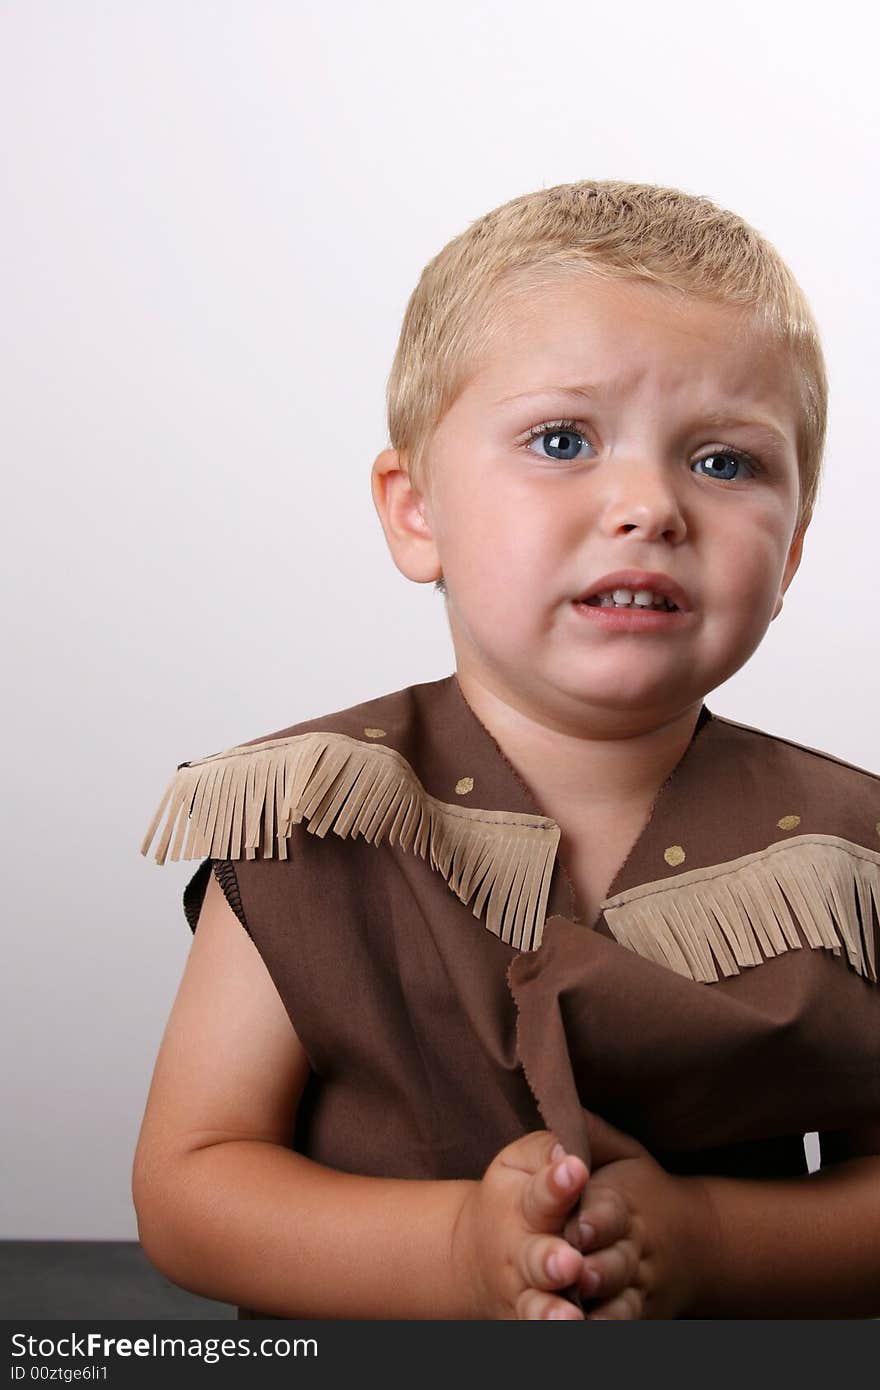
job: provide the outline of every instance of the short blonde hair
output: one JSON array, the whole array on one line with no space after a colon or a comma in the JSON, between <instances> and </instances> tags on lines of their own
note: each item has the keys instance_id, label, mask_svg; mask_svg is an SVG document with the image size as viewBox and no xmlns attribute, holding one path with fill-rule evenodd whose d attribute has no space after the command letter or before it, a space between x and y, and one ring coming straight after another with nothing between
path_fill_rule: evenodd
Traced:
<instances>
[{"instance_id":1,"label":"short blonde hair","mask_svg":"<svg viewBox=\"0 0 880 1390\"><path fill-rule=\"evenodd\" d=\"M521 195L478 218L427 263L408 302L386 390L389 446L403 453L413 485L422 493L429 483L428 454L432 433L467 383L503 321L503 310L514 298L562 277L587 271L604 277L669 286L708 302L742 307L757 329L789 354L800 390L797 448L800 485L798 528L807 526L816 504L825 445L828 396L827 374L817 326L804 293L775 248L741 217L706 198L668 187L611 180L586 180Z\"/></svg>"}]
</instances>

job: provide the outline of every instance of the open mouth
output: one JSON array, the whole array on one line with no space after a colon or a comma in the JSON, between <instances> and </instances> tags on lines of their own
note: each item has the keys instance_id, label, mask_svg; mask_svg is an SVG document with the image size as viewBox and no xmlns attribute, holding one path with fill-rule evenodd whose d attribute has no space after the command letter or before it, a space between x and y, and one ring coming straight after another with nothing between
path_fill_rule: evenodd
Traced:
<instances>
[{"instance_id":1,"label":"open mouth","mask_svg":"<svg viewBox=\"0 0 880 1390\"><path fill-rule=\"evenodd\" d=\"M622 604L601 602L597 599L573 600L573 607L581 614L582 618L599 627L633 631L646 631L670 628L686 622L689 614L666 600L650 605L631 603Z\"/></svg>"},{"instance_id":2,"label":"open mouth","mask_svg":"<svg viewBox=\"0 0 880 1390\"><path fill-rule=\"evenodd\" d=\"M643 611L656 611L677 612L681 610L672 601L665 598L654 599L648 602L637 602L634 597L628 601L618 602L611 594L593 595L585 600L577 600L591 607L597 607L619 609L631 609Z\"/></svg>"}]
</instances>

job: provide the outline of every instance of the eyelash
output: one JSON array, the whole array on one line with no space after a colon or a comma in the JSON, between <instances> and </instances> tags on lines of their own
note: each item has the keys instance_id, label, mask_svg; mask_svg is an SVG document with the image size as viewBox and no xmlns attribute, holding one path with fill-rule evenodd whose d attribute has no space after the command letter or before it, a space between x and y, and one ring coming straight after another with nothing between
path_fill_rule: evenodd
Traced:
<instances>
[{"instance_id":1,"label":"eyelash","mask_svg":"<svg viewBox=\"0 0 880 1390\"><path fill-rule=\"evenodd\" d=\"M541 436L555 431L576 433L585 439L585 432L580 426L582 422L571 420L558 420L543 423L532 428L526 438L526 444ZM755 475L763 472L763 467L753 456L741 450L726 446L713 448L694 462L720 455L730 456L739 462L744 462ZM576 462L576 460L556 460L556 462ZM719 481L736 481L736 479L720 479Z\"/></svg>"}]
</instances>

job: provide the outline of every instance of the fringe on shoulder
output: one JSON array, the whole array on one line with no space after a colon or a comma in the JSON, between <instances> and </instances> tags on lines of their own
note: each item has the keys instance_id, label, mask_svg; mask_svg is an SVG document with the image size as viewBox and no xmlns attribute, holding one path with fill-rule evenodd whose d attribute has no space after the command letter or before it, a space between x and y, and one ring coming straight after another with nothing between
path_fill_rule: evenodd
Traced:
<instances>
[{"instance_id":1,"label":"fringe on shoulder","mask_svg":"<svg viewBox=\"0 0 880 1390\"><path fill-rule=\"evenodd\" d=\"M696 981L711 982L719 980L717 965L726 977L787 950L802 948L796 922L811 948L826 948L838 955L844 950L850 966L867 980L877 983L876 951L871 909L880 916L880 853L833 835L816 833L791 838L735 860L650 883L617 894L602 903L605 919L616 940L631 950Z\"/></svg>"},{"instance_id":2,"label":"fringe on shoulder","mask_svg":"<svg viewBox=\"0 0 880 1390\"><path fill-rule=\"evenodd\" d=\"M360 835L377 846L383 837L426 858L466 906L476 892L473 913L495 934L518 949L534 949L540 944L560 830L555 821L529 814L477 809L439 801L425 790L409 763L394 749L332 732L312 732L234 748L201 760L181 764L167 788L143 842L140 853L147 855L164 813L168 815L155 853L156 862L207 857L224 859L288 857L287 842L293 827L304 820L310 833L323 837L331 830L342 838Z\"/></svg>"}]
</instances>

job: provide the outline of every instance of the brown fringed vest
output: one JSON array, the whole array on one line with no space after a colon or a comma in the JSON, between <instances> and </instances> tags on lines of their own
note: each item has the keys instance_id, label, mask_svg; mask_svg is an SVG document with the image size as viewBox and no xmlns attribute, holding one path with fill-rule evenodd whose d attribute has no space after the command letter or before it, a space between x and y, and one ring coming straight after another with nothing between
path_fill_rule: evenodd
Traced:
<instances>
[{"instance_id":1,"label":"brown fringed vest","mask_svg":"<svg viewBox=\"0 0 880 1390\"><path fill-rule=\"evenodd\" d=\"M828 755L714 715L703 704L691 742L660 792L594 923L576 922L573 888L556 854L560 834L467 703L454 675L389 694L178 767L143 844L146 854L166 813L155 859L203 859L184 892L184 911L193 931L212 867L232 907L257 946L310 1060L311 1072L290 1146L323 1164L358 1174L418 1179L479 1178L500 1148L530 1130L547 1128L589 1164L585 1108L641 1141L670 1172L767 1177L805 1174L804 1133L856 1127L880 1115L880 996L877 979L880 896L880 777Z\"/></svg>"}]
</instances>

